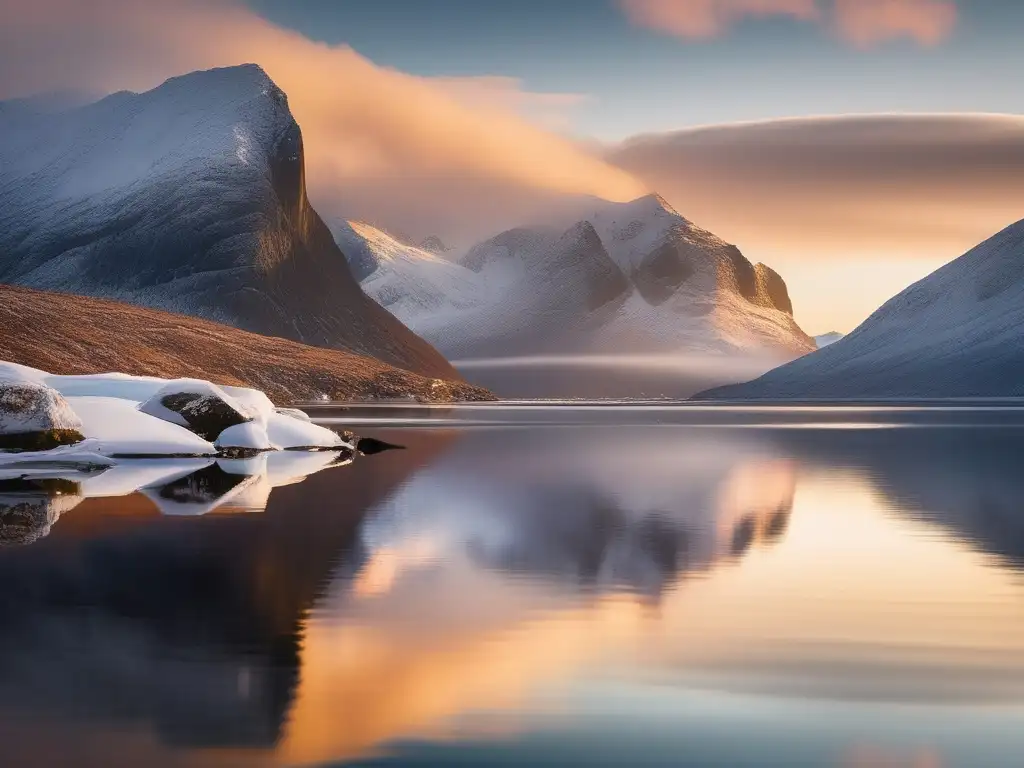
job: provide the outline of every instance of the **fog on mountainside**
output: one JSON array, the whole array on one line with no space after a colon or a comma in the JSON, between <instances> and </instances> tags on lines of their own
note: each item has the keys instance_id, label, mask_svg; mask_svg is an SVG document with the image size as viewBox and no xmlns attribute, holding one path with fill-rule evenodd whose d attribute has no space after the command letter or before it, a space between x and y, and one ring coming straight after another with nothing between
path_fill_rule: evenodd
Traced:
<instances>
[{"instance_id":1,"label":"fog on mountainside","mask_svg":"<svg viewBox=\"0 0 1024 768\"><path fill-rule=\"evenodd\" d=\"M624 204L596 201L589 214L569 226L525 226L509 230L446 258L405 244L362 222L341 222L333 230L365 292L449 357L469 379L505 396L615 397L637 395L687 396L703 388L756 375L814 348L814 342L797 326L784 280L764 264L752 265L738 250L685 219L656 194Z\"/></svg>"}]
</instances>

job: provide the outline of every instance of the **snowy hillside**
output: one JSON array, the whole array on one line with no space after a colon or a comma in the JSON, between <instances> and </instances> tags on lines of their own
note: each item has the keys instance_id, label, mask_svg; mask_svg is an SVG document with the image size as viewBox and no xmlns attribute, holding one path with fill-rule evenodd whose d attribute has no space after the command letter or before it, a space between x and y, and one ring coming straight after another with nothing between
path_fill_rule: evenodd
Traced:
<instances>
[{"instance_id":1,"label":"snowy hillside","mask_svg":"<svg viewBox=\"0 0 1024 768\"><path fill-rule=\"evenodd\" d=\"M848 336L816 353L772 371L756 381L705 392L706 398L879 398L1024 396L1024 220L1011 226L892 298Z\"/></svg>"},{"instance_id":2,"label":"snowy hillside","mask_svg":"<svg viewBox=\"0 0 1024 768\"><path fill-rule=\"evenodd\" d=\"M255 64L186 74L143 94L119 92L91 104L63 109L24 101L0 103L0 282L109 298L209 318L259 333L369 354L406 369L437 376L455 376L441 356L362 294L329 232L306 198L302 137L283 92Z\"/></svg>"},{"instance_id":3,"label":"snowy hillside","mask_svg":"<svg viewBox=\"0 0 1024 768\"><path fill-rule=\"evenodd\" d=\"M467 250L455 263L426 251L406 246L370 227L351 225L335 233L365 291L452 359L482 358L545 354L661 354L688 351L716 354L740 351L773 355L776 362L813 350L813 342L796 325L784 281L766 266L750 264L737 249L687 221L655 194L625 204L598 201L596 210L564 231L554 227L521 227L504 232Z\"/></svg>"},{"instance_id":4,"label":"snowy hillside","mask_svg":"<svg viewBox=\"0 0 1024 768\"><path fill-rule=\"evenodd\" d=\"M347 221L332 228L335 239L345 254L353 274L359 280L364 291L397 317L420 318L476 306L482 299L482 284L477 275L464 267L446 260L429 251L403 244L386 233L362 222Z\"/></svg>"}]
</instances>

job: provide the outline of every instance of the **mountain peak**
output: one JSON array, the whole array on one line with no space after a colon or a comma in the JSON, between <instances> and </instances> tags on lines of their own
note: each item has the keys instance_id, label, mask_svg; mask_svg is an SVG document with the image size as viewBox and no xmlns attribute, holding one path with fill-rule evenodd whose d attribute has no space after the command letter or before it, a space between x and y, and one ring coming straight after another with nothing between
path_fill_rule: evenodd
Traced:
<instances>
[{"instance_id":1,"label":"mountain peak","mask_svg":"<svg viewBox=\"0 0 1024 768\"><path fill-rule=\"evenodd\" d=\"M194 71L168 78L160 87L170 84L192 84L201 83L205 85L221 84L250 85L263 86L269 84L277 88L275 83L260 65L253 63L244 64Z\"/></svg>"},{"instance_id":2,"label":"mountain peak","mask_svg":"<svg viewBox=\"0 0 1024 768\"><path fill-rule=\"evenodd\" d=\"M628 206L638 211L648 211L652 212L661 211L674 215L679 215L677 211L662 196L656 192L652 192L627 203Z\"/></svg>"}]
</instances>

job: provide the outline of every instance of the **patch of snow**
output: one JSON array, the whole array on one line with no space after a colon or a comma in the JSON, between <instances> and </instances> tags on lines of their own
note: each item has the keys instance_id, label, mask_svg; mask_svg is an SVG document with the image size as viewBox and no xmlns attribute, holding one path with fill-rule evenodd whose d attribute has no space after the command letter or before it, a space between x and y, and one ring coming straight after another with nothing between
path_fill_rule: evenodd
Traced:
<instances>
[{"instance_id":1,"label":"patch of snow","mask_svg":"<svg viewBox=\"0 0 1024 768\"><path fill-rule=\"evenodd\" d=\"M274 413L270 418L267 430L270 442L282 449L351 447L336 433L324 427L286 415Z\"/></svg>"},{"instance_id":2,"label":"patch of snow","mask_svg":"<svg viewBox=\"0 0 1024 768\"><path fill-rule=\"evenodd\" d=\"M242 399L247 399L252 402L258 399L246 395L254 391L240 388L224 388L206 381L194 379L176 379L164 383L153 395L140 405L139 410L155 417L183 426L188 426L186 419L180 414L165 407L162 401L168 397L180 394L193 394L213 400L220 400L246 419L259 419L265 424L265 414ZM247 393L242 397L234 397L234 393ZM229 395L228 389L235 390ZM274 406L269 405L270 413Z\"/></svg>"},{"instance_id":3,"label":"patch of snow","mask_svg":"<svg viewBox=\"0 0 1024 768\"><path fill-rule=\"evenodd\" d=\"M95 396L83 397L74 396L67 399L82 420L83 426L82 432L86 437L95 439L98 452L105 455L172 455L209 456L216 453L216 447L183 427L164 419L142 412L132 400Z\"/></svg>"},{"instance_id":4,"label":"patch of snow","mask_svg":"<svg viewBox=\"0 0 1024 768\"><path fill-rule=\"evenodd\" d=\"M268 436L267 431L263 426L255 422L247 422L224 429L213 444L219 449L235 448L251 450L266 451L276 448Z\"/></svg>"},{"instance_id":5,"label":"patch of snow","mask_svg":"<svg viewBox=\"0 0 1024 768\"><path fill-rule=\"evenodd\" d=\"M311 420L308 414L301 410L296 408L282 407L276 407L274 411L278 414L283 415L306 422L310 422Z\"/></svg>"}]
</instances>

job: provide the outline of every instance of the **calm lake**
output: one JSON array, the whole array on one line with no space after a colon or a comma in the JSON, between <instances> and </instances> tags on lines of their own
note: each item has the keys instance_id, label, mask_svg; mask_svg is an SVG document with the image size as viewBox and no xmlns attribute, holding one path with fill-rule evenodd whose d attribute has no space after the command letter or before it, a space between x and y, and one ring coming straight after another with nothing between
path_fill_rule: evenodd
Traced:
<instances>
[{"instance_id":1,"label":"calm lake","mask_svg":"<svg viewBox=\"0 0 1024 768\"><path fill-rule=\"evenodd\" d=\"M331 467L327 461L238 493L240 469L213 465L122 497L87 493L68 479L50 528L0 547L0 766L480 766L497 765L664 766L1009 767L1024 762L1024 408L998 403L941 406L768 408L524 403L440 409L397 407L311 410L320 420L408 447ZM0 513L42 492L17 485L0 490Z\"/></svg>"}]
</instances>

